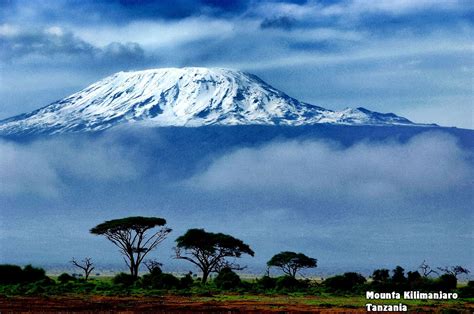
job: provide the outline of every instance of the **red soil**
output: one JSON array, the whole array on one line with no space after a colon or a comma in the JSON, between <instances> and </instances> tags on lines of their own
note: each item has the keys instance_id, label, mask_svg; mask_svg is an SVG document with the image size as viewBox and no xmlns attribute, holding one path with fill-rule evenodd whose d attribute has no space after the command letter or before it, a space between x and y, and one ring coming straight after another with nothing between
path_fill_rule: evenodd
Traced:
<instances>
[{"instance_id":1,"label":"red soil","mask_svg":"<svg viewBox=\"0 0 474 314\"><path fill-rule=\"evenodd\" d=\"M113 297L92 296L88 297L0 297L0 313L16 313L20 312L25 313L66 313L71 312L78 313L112 313L223 313L227 314L240 313L341 313L364 313L365 309L356 309L318 308L304 304L281 304L281 302L247 301L249 300L235 301L224 301L226 302L212 301L208 302L188 297L175 296L153 297Z\"/></svg>"}]
</instances>

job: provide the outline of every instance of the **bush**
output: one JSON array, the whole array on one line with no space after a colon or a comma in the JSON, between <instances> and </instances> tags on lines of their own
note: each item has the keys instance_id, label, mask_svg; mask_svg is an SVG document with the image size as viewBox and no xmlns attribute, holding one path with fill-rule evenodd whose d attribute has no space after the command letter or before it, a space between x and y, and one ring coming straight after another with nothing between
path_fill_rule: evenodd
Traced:
<instances>
[{"instance_id":1,"label":"bush","mask_svg":"<svg viewBox=\"0 0 474 314\"><path fill-rule=\"evenodd\" d=\"M4 265L0 265L0 284L5 284L28 283L36 282L38 281L47 279L46 275L44 270L40 268L36 268L30 265L25 266L22 270L19 266L6 264Z\"/></svg>"},{"instance_id":2,"label":"bush","mask_svg":"<svg viewBox=\"0 0 474 314\"><path fill-rule=\"evenodd\" d=\"M231 269L227 267L224 267L218 274L214 281L214 282L218 288L225 290L235 289L236 288L241 284L241 280L239 276Z\"/></svg>"},{"instance_id":3,"label":"bush","mask_svg":"<svg viewBox=\"0 0 474 314\"><path fill-rule=\"evenodd\" d=\"M116 285L122 285L126 287L132 286L135 283L136 279L131 275L123 272L118 274L112 279L112 282Z\"/></svg>"},{"instance_id":4,"label":"bush","mask_svg":"<svg viewBox=\"0 0 474 314\"><path fill-rule=\"evenodd\" d=\"M459 293L460 297L467 298L473 298L474 296L474 281L469 281L467 285L468 286L463 287L459 289Z\"/></svg>"},{"instance_id":5,"label":"bush","mask_svg":"<svg viewBox=\"0 0 474 314\"><path fill-rule=\"evenodd\" d=\"M352 272L348 272L337 276L331 277L325 280L322 284L329 290L335 292L354 292L355 290L366 282L366 279L360 274Z\"/></svg>"},{"instance_id":6,"label":"bush","mask_svg":"<svg viewBox=\"0 0 474 314\"><path fill-rule=\"evenodd\" d=\"M277 280L276 279L266 275L261 278L257 280L257 285L262 289L268 290L275 289L276 287Z\"/></svg>"},{"instance_id":7,"label":"bush","mask_svg":"<svg viewBox=\"0 0 474 314\"><path fill-rule=\"evenodd\" d=\"M174 289L179 288L181 284L180 280L176 277L170 274L158 272L153 272L144 276L143 275L142 284L145 287L149 287L155 289Z\"/></svg>"},{"instance_id":8,"label":"bush","mask_svg":"<svg viewBox=\"0 0 474 314\"><path fill-rule=\"evenodd\" d=\"M389 271L388 269L375 269L373 273L371 277L372 277L374 283L380 284L388 282L390 278Z\"/></svg>"},{"instance_id":9,"label":"bush","mask_svg":"<svg viewBox=\"0 0 474 314\"><path fill-rule=\"evenodd\" d=\"M299 289L301 285L299 281L293 277L289 276L281 276L283 277L278 277L276 281L276 289L280 291L293 291Z\"/></svg>"},{"instance_id":10,"label":"bush","mask_svg":"<svg viewBox=\"0 0 474 314\"><path fill-rule=\"evenodd\" d=\"M41 268L36 268L31 265L28 265L23 268L22 276L23 282L36 282L44 279L47 278L45 274L45 270Z\"/></svg>"},{"instance_id":11,"label":"bush","mask_svg":"<svg viewBox=\"0 0 474 314\"><path fill-rule=\"evenodd\" d=\"M62 274L57 277L59 278L57 278L60 283L64 283L72 281L76 281L76 278L66 273L62 273Z\"/></svg>"},{"instance_id":12,"label":"bush","mask_svg":"<svg viewBox=\"0 0 474 314\"><path fill-rule=\"evenodd\" d=\"M193 285L194 281L192 277L192 273L189 273L180 279L180 286L182 289L186 289L189 288Z\"/></svg>"},{"instance_id":13,"label":"bush","mask_svg":"<svg viewBox=\"0 0 474 314\"><path fill-rule=\"evenodd\" d=\"M22 268L16 265L12 265L4 264L5 265L0 265L0 284L12 284L21 282L22 278Z\"/></svg>"},{"instance_id":14,"label":"bush","mask_svg":"<svg viewBox=\"0 0 474 314\"><path fill-rule=\"evenodd\" d=\"M450 291L454 289L456 289L457 283L457 279L454 275L450 274L442 274L436 281L437 290L438 289L444 291Z\"/></svg>"}]
</instances>

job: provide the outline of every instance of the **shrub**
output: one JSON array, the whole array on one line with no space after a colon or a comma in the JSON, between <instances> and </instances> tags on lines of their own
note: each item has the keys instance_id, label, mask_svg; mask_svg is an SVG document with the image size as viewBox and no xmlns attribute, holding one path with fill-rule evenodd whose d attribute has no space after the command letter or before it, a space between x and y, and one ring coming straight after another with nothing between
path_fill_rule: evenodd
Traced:
<instances>
[{"instance_id":1,"label":"shrub","mask_svg":"<svg viewBox=\"0 0 474 314\"><path fill-rule=\"evenodd\" d=\"M384 283L388 282L390 278L389 271L388 269L377 269L373 272L372 276L373 282L376 283Z\"/></svg>"},{"instance_id":2,"label":"shrub","mask_svg":"<svg viewBox=\"0 0 474 314\"><path fill-rule=\"evenodd\" d=\"M276 279L276 289L280 291L294 291L299 289L303 287L303 286L302 282L291 276L281 276Z\"/></svg>"},{"instance_id":3,"label":"shrub","mask_svg":"<svg viewBox=\"0 0 474 314\"><path fill-rule=\"evenodd\" d=\"M124 273L123 272L118 274L112 280L115 285L122 285L128 287L134 284L136 280L135 277L130 274Z\"/></svg>"},{"instance_id":4,"label":"shrub","mask_svg":"<svg viewBox=\"0 0 474 314\"><path fill-rule=\"evenodd\" d=\"M4 265L0 265L0 283L3 284L28 283L36 282L38 281L47 279L46 275L44 270L40 268L36 268L30 265L25 266L22 270L19 266L6 264Z\"/></svg>"},{"instance_id":5,"label":"shrub","mask_svg":"<svg viewBox=\"0 0 474 314\"><path fill-rule=\"evenodd\" d=\"M450 291L454 289L456 289L457 283L457 278L452 274L443 274L437 279L436 284L436 285L439 290L446 291Z\"/></svg>"},{"instance_id":6,"label":"shrub","mask_svg":"<svg viewBox=\"0 0 474 314\"><path fill-rule=\"evenodd\" d=\"M76 281L76 278L66 273L62 273L62 274L57 277L59 278L57 278L60 283L64 283L72 281Z\"/></svg>"},{"instance_id":7,"label":"shrub","mask_svg":"<svg viewBox=\"0 0 474 314\"><path fill-rule=\"evenodd\" d=\"M12 265L4 264L5 265L0 265L0 284L12 284L21 282L22 278L22 268L16 265Z\"/></svg>"},{"instance_id":8,"label":"shrub","mask_svg":"<svg viewBox=\"0 0 474 314\"><path fill-rule=\"evenodd\" d=\"M31 283L25 286L26 290L27 289L24 293L26 295L36 295L45 293L46 290L44 286L41 284L37 282L33 283Z\"/></svg>"},{"instance_id":9,"label":"shrub","mask_svg":"<svg viewBox=\"0 0 474 314\"><path fill-rule=\"evenodd\" d=\"M45 270L41 268L36 268L31 265L28 265L23 268L22 277L22 281L25 282L36 282L44 279L47 278L45 274Z\"/></svg>"},{"instance_id":10,"label":"shrub","mask_svg":"<svg viewBox=\"0 0 474 314\"><path fill-rule=\"evenodd\" d=\"M404 272L405 270L400 266L396 266L396 268L392 271L393 273L391 279L394 284L402 285L406 283L407 279L405 276Z\"/></svg>"},{"instance_id":11,"label":"shrub","mask_svg":"<svg viewBox=\"0 0 474 314\"><path fill-rule=\"evenodd\" d=\"M227 267L224 267L218 274L214 281L217 287L224 290L228 290L236 288L241 284L241 280L239 276L231 269Z\"/></svg>"},{"instance_id":12,"label":"shrub","mask_svg":"<svg viewBox=\"0 0 474 314\"><path fill-rule=\"evenodd\" d=\"M467 285L468 286L463 287L459 289L459 293L460 297L466 298L470 298L474 297L474 281L469 281Z\"/></svg>"},{"instance_id":13,"label":"shrub","mask_svg":"<svg viewBox=\"0 0 474 314\"><path fill-rule=\"evenodd\" d=\"M335 276L327 279L322 284L331 291L336 292L353 292L359 287L366 282L366 279L360 274L352 272L349 272L342 275Z\"/></svg>"},{"instance_id":14,"label":"shrub","mask_svg":"<svg viewBox=\"0 0 474 314\"><path fill-rule=\"evenodd\" d=\"M182 289L186 289L192 286L194 282L193 278L192 277L192 273L189 273L180 279L180 286Z\"/></svg>"},{"instance_id":15,"label":"shrub","mask_svg":"<svg viewBox=\"0 0 474 314\"><path fill-rule=\"evenodd\" d=\"M261 278L257 280L257 285L261 288L267 290L275 289L276 287L277 280L276 279L266 275Z\"/></svg>"},{"instance_id":16,"label":"shrub","mask_svg":"<svg viewBox=\"0 0 474 314\"><path fill-rule=\"evenodd\" d=\"M145 287L150 287L154 289L172 289L179 288L181 283L179 279L171 274L164 273L160 272L153 272L144 276L143 275L142 284Z\"/></svg>"}]
</instances>

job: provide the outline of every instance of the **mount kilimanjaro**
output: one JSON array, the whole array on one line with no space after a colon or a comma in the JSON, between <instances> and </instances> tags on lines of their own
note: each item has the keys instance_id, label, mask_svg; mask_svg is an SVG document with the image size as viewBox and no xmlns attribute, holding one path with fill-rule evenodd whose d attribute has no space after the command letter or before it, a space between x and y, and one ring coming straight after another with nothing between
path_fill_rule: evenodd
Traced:
<instances>
[{"instance_id":1,"label":"mount kilimanjaro","mask_svg":"<svg viewBox=\"0 0 474 314\"><path fill-rule=\"evenodd\" d=\"M410 126L426 126L422 124L417 124L392 113L383 114L362 108L334 111L299 101L274 88L254 75L226 69L192 67L194 68L167 68L130 72L120 72L105 78L74 94L35 111L0 121L0 135L23 134L42 134L86 132L104 130L115 126L128 124L159 127L172 126L194 127L212 125L272 125L295 126L321 124L385 126L389 125Z\"/></svg>"}]
</instances>

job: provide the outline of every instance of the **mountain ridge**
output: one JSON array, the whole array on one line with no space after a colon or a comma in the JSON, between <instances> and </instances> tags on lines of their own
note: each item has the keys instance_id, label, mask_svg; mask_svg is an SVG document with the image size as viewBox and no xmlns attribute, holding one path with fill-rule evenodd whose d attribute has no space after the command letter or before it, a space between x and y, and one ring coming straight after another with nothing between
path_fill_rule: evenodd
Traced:
<instances>
[{"instance_id":1,"label":"mountain ridge","mask_svg":"<svg viewBox=\"0 0 474 314\"><path fill-rule=\"evenodd\" d=\"M253 74L228 69L190 67L186 68L166 68L116 73L90 85L81 91L36 110L0 121L0 134L33 133L62 133L100 131L119 125L130 124L153 127L177 126L184 127L197 127L207 125L283 125L294 126L318 124L322 123L348 125L382 125L429 126L425 124L418 124L392 113L377 113L361 107L353 109L349 108L339 111L334 111L300 101L271 86Z\"/></svg>"}]
</instances>

